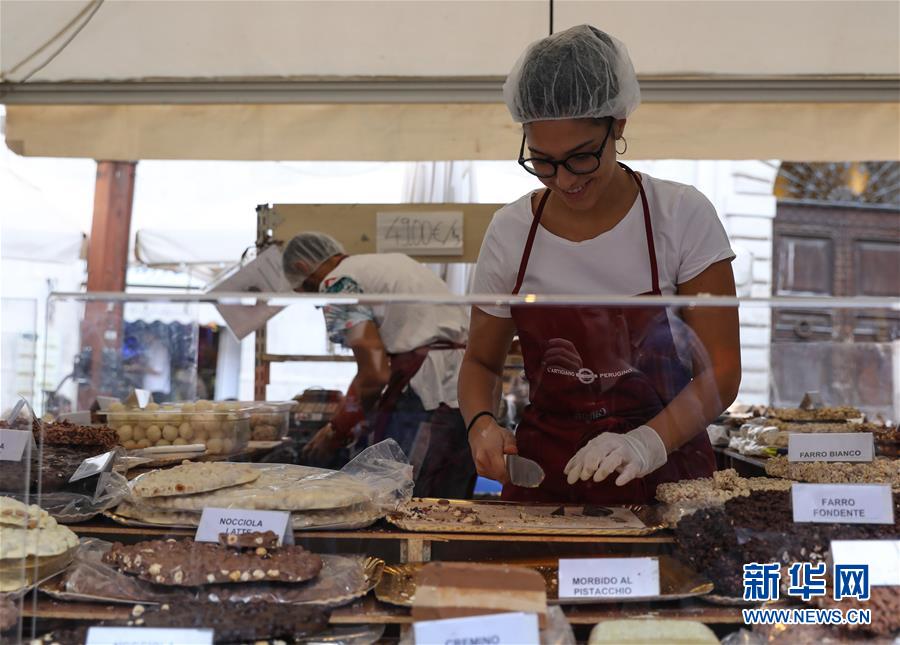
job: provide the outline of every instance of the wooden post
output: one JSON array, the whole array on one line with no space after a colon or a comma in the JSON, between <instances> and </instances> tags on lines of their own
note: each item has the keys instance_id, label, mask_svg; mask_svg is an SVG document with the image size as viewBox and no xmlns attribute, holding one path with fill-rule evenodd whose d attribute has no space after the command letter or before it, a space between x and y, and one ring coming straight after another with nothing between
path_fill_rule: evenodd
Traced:
<instances>
[{"instance_id":1,"label":"wooden post","mask_svg":"<svg viewBox=\"0 0 900 645\"><path fill-rule=\"evenodd\" d=\"M98 161L93 216L87 266L87 291L125 291L136 162L130 161ZM114 373L121 347L122 305L102 302L87 302L85 308L81 332L81 350L91 349L91 374L90 383L79 386L78 409L87 409L98 394L111 393L113 384L104 380Z\"/></svg>"}]
</instances>

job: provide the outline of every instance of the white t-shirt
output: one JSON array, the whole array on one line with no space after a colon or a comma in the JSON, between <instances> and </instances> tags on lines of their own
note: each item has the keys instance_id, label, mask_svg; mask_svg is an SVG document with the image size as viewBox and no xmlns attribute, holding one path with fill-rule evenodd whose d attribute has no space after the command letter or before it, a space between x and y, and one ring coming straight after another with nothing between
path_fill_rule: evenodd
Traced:
<instances>
[{"instance_id":1,"label":"white t-shirt","mask_svg":"<svg viewBox=\"0 0 900 645\"><path fill-rule=\"evenodd\" d=\"M612 229L589 240L575 242L556 236L541 225L537 231L520 294L543 294L632 296L652 291L652 280L641 199L639 194L626 216ZM716 261L735 258L724 229L712 205L703 194L691 186L641 175L649 206L658 267L660 288L663 294L674 294L677 286L695 277ZM514 288L522 255L533 219L531 192L495 212L485 236L476 265L472 292L476 294L511 294ZM498 317L510 317L509 306L478 306L485 312Z\"/></svg>"},{"instance_id":2,"label":"white t-shirt","mask_svg":"<svg viewBox=\"0 0 900 645\"><path fill-rule=\"evenodd\" d=\"M328 306L325 312L330 332L341 333L334 327L341 326L347 329L368 319L374 322L388 353L402 353L441 340L462 343L467 342L468 316L465 307L454 305L437 305L383 304L368 306ZM374 295L395 294L451 295L449 288L435 273L425 266L403 254L364 254L347 257L319 285L322 292L354 292ZM457 380L464 350L431 350L420 369L410 382L410 386L421 399L425 410L435 410L442 403L457 409Z\"/></svg>"}]
</instances>

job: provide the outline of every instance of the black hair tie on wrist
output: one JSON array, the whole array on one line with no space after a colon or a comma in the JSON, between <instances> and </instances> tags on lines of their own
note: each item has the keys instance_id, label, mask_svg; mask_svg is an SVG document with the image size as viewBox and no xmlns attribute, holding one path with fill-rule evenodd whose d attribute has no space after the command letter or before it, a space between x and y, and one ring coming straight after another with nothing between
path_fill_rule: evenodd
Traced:
<instances>
[{"instance_id":1,"label":"black hair tie on wrist","mask_svg":"<svg viewBox=\"0 0 900 645\"><path fill-rule=\"evenodd\" d=\"M471 430L477 420L483 416L490 416L496 423L496 418L492 412L484 410L478 413L471 419L466 429L468 434Z\"/></svg>"}]
</instances>

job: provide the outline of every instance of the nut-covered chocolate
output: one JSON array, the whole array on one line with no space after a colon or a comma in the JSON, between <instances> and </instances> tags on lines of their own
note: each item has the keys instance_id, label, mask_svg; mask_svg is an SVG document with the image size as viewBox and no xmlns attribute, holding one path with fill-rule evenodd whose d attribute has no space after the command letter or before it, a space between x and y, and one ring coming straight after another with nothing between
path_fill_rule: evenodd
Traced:
<instances>
[{"instance_id":1,"label":"nut-covered chocolate","mask_svg":"<svg viewBox=\"0 0 900 645\"><path fill-rule=\"evenodd\" d=\"M319 609L261 602L241 603L219 603L187 602L146 609L141 616L129 622L137 625L140 620L140 626L162 628L214 628L214 643L242 643L265 639L284 639L292 643L296 639L318 633L327 627L329 615Z\"/></svg>"},{"instance_id":2,"label":"nut-covered chocolate","mask_svg":"<svg viewBox=\"0 0 900 645\"><path fill-rule=\"evenodd\" d=\"M183 586L198 586L217 583L268 582L302 582L317 577L322 566L321 558L300 546L288 545L270 549L261 546L258 550L238 550L219 544L170 539L147 541L131 545L115 543L102 560L121 571L156 584Z\"/></svg>"},{"instance_id":3,"label":"nut-covered chocolate","mask_svg":"<svg viewBox=\"0 0 900 645\"><path fill-rule=\"evenodd\" d=\"M258 549L273 549L278 547L279 536L272 531L267 531L263 532L251 532L239 534L231 533L223 533L219 534L219 544L234 549L255 551L260 555L265 555L265 553L259 553Z\"/></svg>"},{"instance_id":4,"label":"nut-covered chocolate","mask_svg":"<svg viewBox=\"0 0 900 645\"><path fill-rule=\"evenodd\" d=\"M27 481L30 493L35 494L40 490L44 493L59 491L67 488L71 477L85 459L101 454L107 450L98 446L71 446L45 445L41 451L32 451L31 459L17 462L2 462L0 469L0 493L23 493Z\"/></svg>"},{"instance_id":5,"label":"nut-covered chocolate","mask_svg":"<svg viewBox=\"0 0 900 645\"><path fill-rule=\"evenodd\" d=\"M102 626L108 626L202 629L213 629L213 642L217 644L246 643L257 641L280 641L292 642L319 633L327 627L329 614L319 609L281 604L254 602L217 603L186 601L154 607L136 606L131 618L126 621L103 621L95 624ZM69 630L58 630L32 642L44 645L80 645L86 641L87 625Z\"/></svg>"},{"instance_id":6,"label":"nut-covered chocolate","mask_svg":"<svg viewBox=\"0 0 900 645\"><path fill-rule=\"evenodd\" d=\"M867 524L794 523L790 493L786 491L756 491L747 496L735 497L720 507L702 509L682 518L678 523L675 530L678 558L698 571L703 571L714 583L718 594L735 597L743 596L742 564L752 562L778 562L784 566L797 562L819 562L825 559L831 540L889 539L897 535L900 519L900 498L895 499L895 521L893 525Z\"/></svg>"},{"instance_id":7,"label":"nut-covered chocolate","mask_svg":"<svg viewBox=\"0 0 900 645\"><path fill-rule=\"evenodd\" d=\"M45 423L35 421L33 425L33 431L36 441L42 441L46 445L73 446L94 446L102 448L107 451L113 449L118 443L118 436L116 431L106 426L88 426L76 424L66 421L60 421Z\"/></svg>"}]
</instances>

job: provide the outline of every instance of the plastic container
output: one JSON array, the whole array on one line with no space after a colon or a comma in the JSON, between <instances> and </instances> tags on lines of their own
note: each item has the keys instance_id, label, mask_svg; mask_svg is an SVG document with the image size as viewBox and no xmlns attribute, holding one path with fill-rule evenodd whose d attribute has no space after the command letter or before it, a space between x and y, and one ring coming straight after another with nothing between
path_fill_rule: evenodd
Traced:
<instances>
[{"instance_id":1,"label":"plastic container","mask_svg":"<svg viewBox=\"0 0 900 645\"><path fill-rule=\"evenodd\" d=\"M237 402L214 402L201 400L194 403L160 404L150 403L144 409L132 408L111 409L106 412L107 424L117 432L121 443L127 449L139 449L157 446L205 444L207 454L230 454L245 448L250 438L250 412Z\"/></svg>"},{"instance_id":2,"label":"plastic container","mask_svg":"<svg viewBox=\"0 0 900 645\"><path fill-rule=\"evenodd\" d=\"M251 440L258 441L276 441L288 436L292 409L297 405L296 401L247 401L238 403L241 409L249 412L250 416L249 420Z\"/></svg>"},{"instance_id":3,"label":"plastic container","mask_svg":"<svg viewBox=\"0 0 900 645\"><path fill-rule=\"evenodd\" d=\"M307 389L299 396L295 398L296 406L293 411L292 428L296 429L301 434L312 434L331 421L339 409L344 397L343 393L337 390Z\"/></svg>"}]
</instances>

